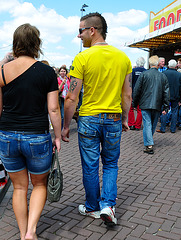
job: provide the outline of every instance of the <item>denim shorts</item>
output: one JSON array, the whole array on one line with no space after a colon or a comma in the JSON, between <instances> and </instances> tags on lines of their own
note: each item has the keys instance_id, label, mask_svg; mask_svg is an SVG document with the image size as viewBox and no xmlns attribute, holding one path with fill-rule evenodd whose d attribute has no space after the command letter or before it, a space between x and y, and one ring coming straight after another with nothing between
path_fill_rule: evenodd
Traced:
<instances>
[{"instance_id":1,"label":"denim shorts","mask_svg":"<svg viewBox=\"0 0 181 240\"><path fill-rule=\"evenodd\" d=\"M50 133L46 134L23 134L5 131L0 131L0 157L2 161L7 172L17 172L26 169L33 174L42 174L47 172L50 170L52 158L52 142Z\"/></svg>"}]
</instances>

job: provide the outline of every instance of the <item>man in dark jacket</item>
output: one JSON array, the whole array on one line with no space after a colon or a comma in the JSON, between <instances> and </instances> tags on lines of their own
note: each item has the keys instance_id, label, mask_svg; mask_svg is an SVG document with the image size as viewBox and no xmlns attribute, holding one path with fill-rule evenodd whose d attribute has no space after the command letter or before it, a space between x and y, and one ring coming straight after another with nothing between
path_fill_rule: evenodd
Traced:
<instances>
[{"instance_id":1,"label":"man in dark jacket","mask_svg":"<svg viewBox=\"0 0 181 240\"><path fill-rule=\"evenodd\" d=\"M155 131L160 113L162 104L164 108L162 114L166 114L168 110L169 106L169 87L167 77L162 73L158 72L158 64L159 60L158 56L153 56L149 58L150 69L141 73L137 81L134 89L133 98L133 107L137 108L138 103L139 104L142 114L144 128L143 129L143 137L145 149L144 152L150 154L154 154L153 147L154 144L153 139L153 135Z\"/></svg>"},{"instance_id":2,"label":"man in dark jacket","mask_svg":"<svg viewBox=\"0 0 181 240\"><path fill-rule=\"evenodd\" d=\"M178 104L180 100L180 95L181 77L181 73L177 72L176 68L177 64L177 62L173 59L172 59L168 62L168 66L169 68L165 71L163 72L167 77L169 83L170 95L171 116L171 122L170 131L171 133L175 133L176 129L177 118L178 112ZM162 115L161 118L161 126L159 130L156 131L160 133L165 133L167 117L166 115Z\"/></svg>"}]
</instances>

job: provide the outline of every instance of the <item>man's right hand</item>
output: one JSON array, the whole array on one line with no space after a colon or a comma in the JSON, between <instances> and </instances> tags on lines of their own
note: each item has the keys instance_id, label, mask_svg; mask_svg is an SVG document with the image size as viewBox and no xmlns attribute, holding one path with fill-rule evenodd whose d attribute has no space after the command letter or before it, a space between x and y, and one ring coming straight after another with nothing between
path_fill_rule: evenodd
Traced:
<instances>
[{"instance_id":1,"label":"man's right hand","mask_svg":"<svg viewBox=\"0 0 181 240\"><path fill-rule=\"evenodd\" d=\"M126 133L129 129L129 127L127 121L122 121L122 131L126 131Z\"/></svg>"}]
</instances>

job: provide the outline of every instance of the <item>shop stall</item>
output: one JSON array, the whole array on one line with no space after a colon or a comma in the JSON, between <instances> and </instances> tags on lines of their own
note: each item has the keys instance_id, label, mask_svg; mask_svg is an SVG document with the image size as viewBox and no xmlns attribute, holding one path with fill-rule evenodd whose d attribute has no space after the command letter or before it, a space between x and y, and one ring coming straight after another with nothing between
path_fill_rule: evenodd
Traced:
<instances>
[{"instance_id":1,"label":"shop stall","mask_svg":"<svg viewBox=\"0 0 181 240\"><path fill-rule=\"evenodd\" d=\"M171 59L177 60L181 55L181 4L181 0L176 0L166 7L157 13L150 12L150 16L149 33L143 37L139 39L134 39L132 42L126 43L126 46L136 48L142 49L149 52L149 56L156 55L160 57L165 57L166 63Z\"/></svg>"}]
</instances>

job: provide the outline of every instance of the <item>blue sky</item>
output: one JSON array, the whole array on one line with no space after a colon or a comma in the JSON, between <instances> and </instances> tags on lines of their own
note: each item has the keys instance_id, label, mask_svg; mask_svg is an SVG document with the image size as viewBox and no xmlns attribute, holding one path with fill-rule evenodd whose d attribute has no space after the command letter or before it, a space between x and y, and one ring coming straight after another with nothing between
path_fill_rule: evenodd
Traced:
<instances>
[{"instance_id":1,"label":"blue sky","mask_svg":"<svg viewBox=\"0 0 181 240\"><path fill-rule=\"evenodd\" d=\"M174 1L166 0L156 0L148 1L142 0L136 1L134 0L124 1L89 0L85 1L75 0L68 1L52 0L33 0L29 1L17 0L0 0L0 59L2 59L4 55L12 49L12 40L14 30L20 25L24 23L29 23L36 26L40 31L43 43L42 47L44 55L40 57L40 60L45 59L49 61L50 65L58 67L65 63L69 67L76 54L80 51L80 41L77 37L81 12L80 10L83 4L87 4L88 6L83 13L86 14L90 12L100 12L106 19L108 26L107 42L112 45L124 51L130 59L133 66L138 57L142 56L147 59L148 55L145 51L125 47L124 44L134 39L143 36L148 33L149 18L150 10L156 13Z\"/></svg>"}]
</instances>

